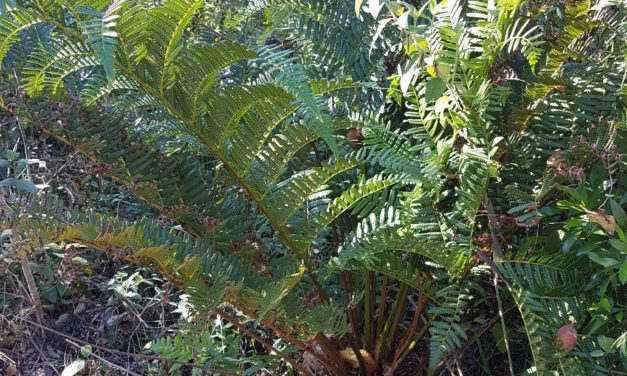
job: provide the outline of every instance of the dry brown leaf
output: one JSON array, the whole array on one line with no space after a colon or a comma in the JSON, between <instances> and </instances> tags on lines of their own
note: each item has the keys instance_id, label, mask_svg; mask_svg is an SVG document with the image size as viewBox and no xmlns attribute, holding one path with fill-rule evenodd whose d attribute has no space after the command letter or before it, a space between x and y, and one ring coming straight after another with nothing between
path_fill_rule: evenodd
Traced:
<instances>
[{"instance_id":1,"label":"dry brown leaf","mask_svg":"<svg viewBox=\"0 0 627 376\"><path fill-rule=\"evenodd\" d=\"M303 366L310 371L313 375L320 374L324 374L325 369L326 369L324 365L320 362L312 352L306 351L303 357ZM318 344L314 344L312 351L314 351L319 355L323 356L325 355L322 349Z\"/></svg>"},{"instance_id":2,"label":"dry brown leaf","mask_svg":"<svg viewBox=\"0 0 627 376\"><path fill-rule=\"evenodd\" d=\"M584 209L586 213L589 220L597 224L603 228L605 232L610 235L614 235L616 228L616 224L614 216L596 212Z\"/></svg>"},{"instance_id":3,"label":"dry brown leaf","mask_svg":"<svg viewBox=\"0 0 627 376\"><path fill-rule=\"evenodd\" d=\"M356 128L352 128L347 132L347 137L349 145L353 148L357 148L361 146L361 142L364 138L363 134L361 130Z\"/></svg>"},{"instance_id":4,"label":"dry brown leaf","mask_svg":"<svg viewBox=\"0 0 627 376\"><path fill-rule=\"evenodd\" d=\"M354 352L351 348L346 348L339 351L340 355L346 362L350 364L352 368L357 369L360 367L359 362ZM376 365L374 360L369 352L364 349L360 349L359 351L361 355L368 370L368 374L374 372Z\"/></svg>"}]
</instances>

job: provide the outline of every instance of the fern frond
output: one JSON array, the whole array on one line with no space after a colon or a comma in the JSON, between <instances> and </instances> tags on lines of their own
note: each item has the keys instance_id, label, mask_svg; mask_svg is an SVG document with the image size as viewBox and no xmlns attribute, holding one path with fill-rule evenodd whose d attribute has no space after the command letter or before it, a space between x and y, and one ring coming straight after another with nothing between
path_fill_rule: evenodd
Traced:
<instances>
[{"instance_id":1,"label":"fern frond","mask_svg":"<svg viewBox=\"0 0 627 376\"><path fill-rule=\"evenodd\" d=\"M418 182L425 181L418 165L420 157L416 152L413 143L397 131L395 132L389 130L375 125L369 125L364 143L365 147L358 151L358 156L369 163L378 164L392 172L404 174Z\"/></svg>"},{"instance_id":2,"label":"fern frond","mask_svg":"<svg viewBox=\"0 0 627 376\"><path fill-rule=\"evenodd\" d=\"M283 218L281 223L286 224L289 220L301 207L308 200L311 195L315 193L335 176L358 166L358 161L353 158L340 158L330 164L323 163L322 166L304 171L293 176L277 185L274 192L269 192L267 200L267 205L272 214L279 218Z\"/></svg>"},{"instance_id":3,"label":"fern frond","mask_svg":"<svg viewBox=\"0 0 627 376\"><path fill-rule=\"evenodd\" d=\"M329 146L336 156L339 154L339 149L335 140L332 136L332 129L331 118L327 111L319 105L316 99L315 92L310 83L311 79L307 74L302 65L298 64L290 51L283 51L270 48L264 48L259 51L261 68L277 83L285 90L291 94L294 98L302 104L301 109L305 112L304 117L311 113L311 126L314 132L318 134Z\"/></svg>"},{"instance_id":4,"label":"fern frond","mask_svg":"<svg viewBox=\"0 0 627 376\"><path fill-rule=\"evenodd\" d=\"M317 236L342 214L354 206L358 201L367 196L378 192L401 182L402 180L395 176L376 175L362 183L355 184L349 189L345 191L328 204L327 208L319 213L315 213L313 217L308 220L308 226L302 234L296 235L296 241L305 246L307 250L310 244L314 241Z\"/></svg>"},{"instance_id":5,"label":"fern frond","mask_svg":"<svg viewBox=\"0 0 627 376\"><path fill-rule=\"evenodd\" d=\"M148 12L147 18L148 26L148 34L150 39L147 43L147 49L151 58L155 59L154 63L158 66L157 76L153 83L154 87L161 96L163 96L167 87L171 85L174 78L173 64L183 47L181 43L184 34L194 15L201 7L203 1L197 0L167 0L160 6L151 8Z\"/></svg>"},{"instance_id":6,"label":"fern frond","mask_svg":"<svg viewBox=\"0 0 627 376\"><path fill-rule=\"evenodd\" d=\"M20 36L22 32L39 23L40 21L35 17L26 12L21 11L17 9L10 9L0 16L0 64L4 63L5 58L11 47L20 40Z\"/></svg>"},{"instance_id":7,"label":"fern frond","mask_svg":"<svg viewBox=\"0 0 627 376\"><path fill-rule=\"evenodd\" d=\"M117 12L120 10L123 0L114 0L106 9L104 12L85 6L78 6L78 12L92 17L92 19L83 22L85 41L93 50L98 57L102 65L108 81L110 85L115 78L115 70L114 61L117 45L117 34L114 30L117 24L117 20L120 16Z\"/></svg>"},{"instance_id":8,"label":"fern frond","mask_svg":"<svg viewBox=\"0 0 627 376\"><path fill-rule=\"evenodd\" d=\"M66 40L54 40L36 50L31 58L31 66L24 69L25 84L25 88L30 95L37 96L47 89L54 94L60 93L65 84L65 79L71 75L84 69L100 65L98 61L86 46Z\"/></svg>"},{"instance_id":9,"label":"fern frond","mask_svg":"<svg viewBox=\"0 0 627 376\"><path fill-rule=\"evenodd\" d=\"M429 330L431 335L429 342L429 349L430 353L428 370L430 375L434 374L441 360L452 351L462 346L463 342L468 339L467 335L461 323L461 313L464 307L472 297L469 288L465 286L459 286L454 284L437 291L436 298L440 300L438 306L431 307L428 314L436 315L436 319L431 325Z\"/></svg>"}]
</instances>

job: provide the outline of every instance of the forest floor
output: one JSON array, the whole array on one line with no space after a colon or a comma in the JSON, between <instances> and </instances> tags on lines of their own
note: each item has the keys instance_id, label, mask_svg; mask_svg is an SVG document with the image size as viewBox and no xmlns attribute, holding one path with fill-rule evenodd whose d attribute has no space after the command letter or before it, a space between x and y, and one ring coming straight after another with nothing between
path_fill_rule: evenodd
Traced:
<instances>
[{"instance_id":1,"label":"forest floor","mask_svg":"<svg viewBox=\"0 0 627 376\"><path fill-rule=\"evenodd\" d=\"M22 271L14 260L4 258L1 262L0 282L3 286L0 298L0 360L6 376L24 375L45 376L61 375L64 370L74 367L78 374L99 376L112 375L191 375L192 368L184 366L174 373L167 372L174 361L146 352L145 345L152 340L176 333L177 327L177 297L179 293L151 271L122 264L109 256L85 250L77 249L69 253L41 252L30 256L30 264L34 278L39 282L42 305L41 318L31 302L32 298L21 275ZM495 321L483 323L442 374L460 376L509 375L508 360L502 343L497 343L498 333L492 333L497 326ZM427 344L419 345L403 365L394 374L399 376L415 375L418 364L428 360ZM512 352L515 374L523 373L528 356L526 344L516 344ZM509 321L519 319L517 310L506 306L505 311ZM493 302L487 301L482 310L494 310ZM478 312L468 312L468 316L476 316ZM257 375L268 375L264 370ZM18 373L13 373L13 364ZM41 289L46 285L50 290Z\"/></svg>"},{"instance_id":2,"label":"forest floor","mask_svg":"<svg viewBox=\"0 0 627 376\"><path fill-rule=\"evenodd\" d=\"M144 352L144 347L149 341L165 336L175 330L177 319L175 311L177 307L173 301L177 292L168 292L168 284L148 270L139 270L102 255L90 255L78 249L72 255L48 253L31 256L31 267L33 275L40 285L39 297L43 307L39 312L32 303L32 297L19 274L17 263L3 258L0 282L3 286L0 296L0 356L6 376L12 376L11 365L15 365L20 375L34 375L51 376L60 374L73 363L87 375L145 375L149 368L153 373L158 369L148 365L155 360Z\"/></svg>"}]
</instances>

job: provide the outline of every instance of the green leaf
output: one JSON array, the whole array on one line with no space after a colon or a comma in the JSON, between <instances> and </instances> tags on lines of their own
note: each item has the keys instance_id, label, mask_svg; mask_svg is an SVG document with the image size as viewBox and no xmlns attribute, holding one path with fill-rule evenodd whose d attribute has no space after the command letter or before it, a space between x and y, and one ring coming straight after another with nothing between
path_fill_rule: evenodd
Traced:
<instances>
[{"instance_id":1,"label":"green leaf","mask_svg":"<svg viewBox=\"0 0 627 376\"><path fill-rule=\"evenodd\" d=\"M92 346L88 344L89 345L85 345L80 348L80 353L83 358L87 358L91 355L92 351Z\"/></svg>"},{"instance_id":2,"label":"green leaf","mask_svg":"<svg viewBox=\"0 0 627 376\"><path fill-rule=\"evenodd\" d=\"M54 273L52 269L49 265L42 263L36 265L36 269L46 280L51 281L54 279Z\"/></svg>"},{"instance_id":3,"label":"green leaf","mask_svg":"<svg viewBox=\"0 0 627 376\"><path fill-rule=\"evenodd\" d=\"M243 371L242 376L249 376L253 375L258 374L257 372L266 370L265 369L265 367L261 365L254 365Z\"/></svg>"},{"instance_id":4,"label":"green leaf","mask_svg":"<svg viewBox=\"0 0 627 376\"><path fill-rule=\"evenodd\" d=\"M3 1L2 17L0 20L0 63L2 63L13 44L20 41L20 34L25 30L38 23L39 23L39 20L31 16L27 13L18 12L15 8L11 13L17 21L8 17L9 13L5 7L7 3Z\"/></svg>"},{"instance_id":5,"label":"green leaf","mask_svg":"<svg viewBox=\"0 0 627 376\"><path fill-rule=\"evenodd\" d=\"M39 190L32 181L24 179L9 178L4 180L0 181L0 186L5 187L9 186L13 186L22 191L28 193L35 193Z\"/></svg>"},{"instance_id":6,"label":"green leaf","mask_svg":"<svg viewBox=\"0 0 627 376\"><path fill-rule=\"evenodd\" d=\"M9 161L16 161L19 159L20 155L17 153L9 149L2 154L4 158L5 158Z\"/></svg>"},{"instance_id":7,"label":"green leaf","mask_svg":"<svg viewBox=\"0 0 627 376\"><path fill-rule=\"evenodd\" d=\"M617 226L615 227L616 233L621 241L626 241L625 235L623 231L620 226Z\"/></svg>"},{"instance_id":8,"label":"green leaf","mask_svg":"<svg viewBox=\"0 0 627 376\"><path fill-rule=\"evenodd\" d=\"M425 100L429 102L436 100L441 97L444 93L446 89L446 84L442 79L438 78L433 78L428 81L426 85Z\"/></svg>"},{"instance_id":9,"label":"green leaf","mask_svg":"<svg viewBox=\"0 0 627 376\"><path fill-rule=\"evenodd\" d=\"M72 376L77 374L81 371L82 371L86 364L86 361L82 359L77 359L65 368L61 374L61 376Z\"/></svg>"},{"instance_id":10,"label":"green leaf","mask_svg":"<svg viewBox=\"0 0 627 376\"><path fill-rule=\"evenodd\" d=\"M32 181L24 179L21 179L17 181L16 187L21 190L28 193L35 193L39 190L38 189Z\"/></svg>"},{"instance_id":11,"label":"green leaf","mask_svg":"<svg viewBox=\"0 0 627 376\"><path fill-rule=\"evenodd\" d=\"M558 186L558 190L559 189L565 192L577 201L577 203L582 204L585 206L586 201L579 191L571 187L565 186Z\"/></svg>"},{"instance_id":12,"label":"green leaf","mask_svg":"<svg viewBox=\"0 0 627 376\"><path fill-rule=\"evenodd\" d=\"M437 76L445 81L449 81L450 77L451 68L450 65L446 64L435 64L435 69Z\"/></svg>"},{"instance_id":13,"label":"green leaf","mask_svg":"<svg viewBox=\"0 0 627 376\"><path fill-rule=\"evenodd\" d=\"M600 300L599 305L600 307L604 309L608 312L611 312L612 306L612 305L608 299L604 297Z\"/></svg>"},{"instance_id":14,"label":"green leaf","mask_svg":"<svg viewBox=\"0 0 627 376\"><path fill-rule=\"evenodd\" d=\"M612 199L610 199L610 207L611 205L612 214L614 217L618 225L623 226L627 225L627 215L619 203Z\"/></svg>"},{"instance_id":15,"label":"green leaf","mask_svg":"<svg viewBox=\"0 0 627 376\"><path fill-rule=\"evenodd\" d=\"M572 234L564 240L562 246L562 251L564 252L568 252L573 244L577 241L579 240L579 236L576 234Z\"/></svg>"},{"instance_id":16,"label":"green leaf","mask_svg":"<svg viewBox=\"0 0 627 376\"><path fill-rule=\"evenodd\" d=\"M625 259L622 264L619 270L619 278L621 283L623 284L627 283L627 259Z\"/></svg>"},{"instance_id":17,"label":"green leaf","mask_svg":"<svg viewBox=\"0 0 627 376\"><path fill-rule=\"evenodd\" d=\"M593 252L589 251L580 251L576 254L578 255L582 255L584 254L588 256L590 260L605 267L610 267L618 264L619 262L615 259L607 257L603 257Z\"/></svg>"},{"instance_id":18,"label":"green leaf","mask_svg":"<svg viewBox=\"0 0 627 376\"><path fill-rule=\"evenodd\" d=\"M613 247L621 252L621 253L626 254L627 254L627 242L617 239L610 239L609 242Z\"/></svg>"},{"instance_id":19,"label":"green leaf","mask_svg":"<svg viewBox=\"0 0 627 376\"><path fill-rule=\"evenodd\" d=\"M64 283L60 283L56 285L56 289L59 297L62 298L63 298L69 289L68 288Z\"/></svg>"},{"instance_id":20,"label":"green leaf","mask_svg":"<svg viewBox=\"0 0 627 376\"><path fill-rule=\"evenodd\" d=\"M504 337L503 326L501 323L497 323L492 327L492 332L495 342L500 353L505 353L506 351L505 341Z\"/></svg>"},{"instance_id":21,"label":"green leaf","mask_svg":"<svg viewBox=\"0 0 627 376\"><path fill-rule=\"evenodd\" d=\"M326 109L320 106L314 91L311 86L308 73L304 70L302 65L293 63L294 57L290 54L281 53L271 54L272 50L265 50L263 54L261 62L266 69L273 74L276 80L284 90L295 98L301 105L301 109L313 116L311 120L305 123L318 135L322 138L332 151L335 156L339 156L339 148L333 134L333 124L331 116Z\"/></svg>"},{"instance_id":22,"label":"green leaf","mask_svg":"<svg viewBox=\"0 0 627 376\"><path fill-rule=\"evenodd\" d=\"M39 287L41 296L47 301L52 304L56 304L57 303L59 298L56 286L51 284L52 283L41 283Z\"/></svg>"},{"instance_id":23,"label":"green leaf","mask_svg":"<svg viewBox=\"0 0 627 376\"><path fill-rule=\"evenodd\" d=\"M613 352L612 348L613 344L615 341L615 339L610 338L603 335L599 335L597 338L597 342L598 342L600 347L607 353L611 353Z\"/></svg>"}]
</instances>

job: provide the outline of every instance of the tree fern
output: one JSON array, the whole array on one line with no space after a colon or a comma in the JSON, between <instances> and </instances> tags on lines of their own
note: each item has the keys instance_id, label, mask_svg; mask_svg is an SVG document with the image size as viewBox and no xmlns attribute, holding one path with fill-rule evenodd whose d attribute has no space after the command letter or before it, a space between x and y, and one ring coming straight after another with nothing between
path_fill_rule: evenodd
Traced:
<instances>
[{"instance_id":1,"label":"tree fern","mask_svg":"<svg viewBox=\"0 0 627 376\"><path fill-rule=\"evenodd\" d=\"M617 288L598 285L603 278L618 286L618 259L602 270L584 246L578 255L567 253L571 228L581 225L601 231L592 219L604 216L609 204L578 206L568 202L569 194L579 201L600 194L617 198L612 209L625 203L613 192L625 163L605 160L625 121L623 16L618 5L546 4L512 1L431 1L419 9L408 3L372 2L367 10L341 1L258 1L214 31L206 24L212 4L188 0L169 0L151 5L140 1L32 4L28 1L5 13L0 29L0 52L31 97L19 97L18 118L93 160L93 172L111 177L154 208L150 213L168 224L148 220L131 222L94 215L17 216L14 221L27 239L22 250L35 250L44 242L73 242L155 270L186 292L197 313L234 312L233 324L245 331L236 317L254 320L323 363L332 374L342 374L333 345L346 346L345 338L365 357L372 355L376 370L394 371L412 348L429 342L429 373L448 363L448 357L464 350L473 282L484 278L486 268L472 268L483 261L505 282L521 314L536 373L604 373L614 355L601 353L594 331L619 329L618 320L600 324L597 304L612 316L623 301L605 302L591 292ZM570 320L580 325L593 316L573 353L555 351L555 330ZM602 158L608 167L589 179L601 181L601 190L583 186L586 173L562 172L558 160L578 169ZM236 247L251 248L271 244L272 261L259 270ZM10 47L35 35L38 43L25 62L11 61ZM320 333L343 336L319 354L310 347ZM404 312L406 297L430 297ZM383 353L394 347L397 333L402 337L393 353L376 356L378 339ZM387 298L397 292L392 312L385 313ZM62 108L77 96L84 104ZM188 349L171 356L192 357ZM416 316L405 326L403 314ZM161 347L186 345L182 340ZM229 244L245 237L250 243ZM51 32L39 33L42 23ZM563 27L555 39L550 33Z\"/></svg>"}]
</instances>

